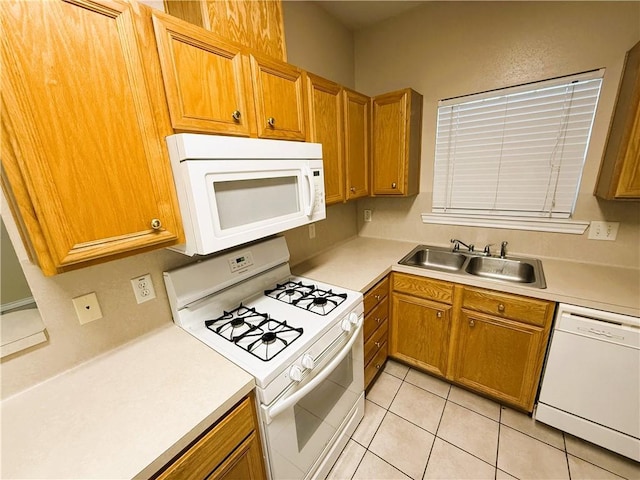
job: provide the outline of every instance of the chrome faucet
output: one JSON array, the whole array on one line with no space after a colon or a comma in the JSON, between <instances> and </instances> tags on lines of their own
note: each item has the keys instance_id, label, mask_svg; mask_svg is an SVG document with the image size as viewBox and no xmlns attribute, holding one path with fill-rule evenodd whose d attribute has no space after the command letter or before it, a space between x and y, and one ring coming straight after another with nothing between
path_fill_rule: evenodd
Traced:
<instances>
[{"instance_id":1,"label":"chrome faucet","mask_svg":"<svg viewBox=\"0 0 640 480\"><path fill-rule=\"evenodd\" d=\"M468 245L461 241L457 239L451 239L450 242L454 244L453 249L454 252L459 251L460 245L462 245L467 248L469 252L473 252L474 250L474 246L475 245L471 244Z\"/></svg>"},{"instance_id":2,"label":"chrome faucet","mask_svg":"<svg viewBox=\"0 0 640 480\"><path fill-rule=\"evenodd\" d=\"M500 254L500 258L505 258L506 256L506 247L508 244L508 242L507 241L503 241L501 244Z\"/></svg>"},{"instance_id":3,"label":"chrome faucet","mask_svg":"<svg viewBox=\"0 0 640 480\"><path fill-rule=\"evenodd\" d=\"M493 244L488 244L484 247L483 254L489 257L490 255L491 257L491 252L490 247L495 245Z\"/></svg>"}]
</instances>

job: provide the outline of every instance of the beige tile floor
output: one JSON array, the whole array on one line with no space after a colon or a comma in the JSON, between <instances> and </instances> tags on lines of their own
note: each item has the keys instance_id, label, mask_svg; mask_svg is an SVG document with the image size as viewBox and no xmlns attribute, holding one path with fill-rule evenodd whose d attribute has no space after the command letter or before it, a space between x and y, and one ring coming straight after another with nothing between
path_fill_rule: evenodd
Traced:
<instances>
[{"instance_id":1,"label":"beige tile floor","mask_svg":"<svg viewBox=\"0 0 640 480\"><path fill-rule=\"evenodd\" d=\"M362 479L367 480L390 479L568 479L640 479L640 464L535 421L526 415L417 371L389 359L384 369L366 396L365 415L329 474L328 479Z\"/></svg>"}]
</instances>

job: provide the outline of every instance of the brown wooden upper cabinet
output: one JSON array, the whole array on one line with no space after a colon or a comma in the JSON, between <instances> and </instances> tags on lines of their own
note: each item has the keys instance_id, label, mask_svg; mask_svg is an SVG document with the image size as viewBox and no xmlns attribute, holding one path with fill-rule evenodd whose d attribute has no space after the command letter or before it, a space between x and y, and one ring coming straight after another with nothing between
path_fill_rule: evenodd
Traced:
<instances>
[{"instance_id":1,"label":"brown wooden upper cabinet","mask_svg":"<svg viewBox=\"0 0 640 480\"><path fill-rule=\"evenodd\" d=\"M146 53L156 47L150 22L137 14L147 8L120 1L51 1L44 2L0 2L3 29L2 50L2 183L26 246L45 274L50 275L93 263L184 241L164 138L171 130L162 85L152 79L161 77L157 56Z\"/></svg>"},{"instance_id":2,"label":"brown wooden upper cabinet","mask_svg":"<svg viewBox=\"0 0 640 480\"><path fill-rule=\"evenodd\" d=\"M167 13L214 32L222 37L246 46L256 51L282 61L287 61L281 1L277 0L253 0L249 1L227 0L203 1L165 0L164 4Z\"/></svg>"},{"instance_id":3,"label":"brown wooden upper cabinet","mask_svg":"<svg viewBox=\"0 0 640 480\"><path fill-rule=\"evenodd\" d=\"M244 136L250 136L254 115L249 72L245 72L245 64L240 46L223 40L215 34L169 15L153 12L153 21L168 104L173 128L178 131L192 131L206 133L217 133Z\"/></svg>"},{"instance_id":4,"label":"brown wooden upper cabinet","mask_svg":"<svg viewBox=\"0 0 640 480\"><path fill-rule=\"evenodd\" d=\"M595 191L595 195L601 198L609 200L618 199L640 199L640 42L638 42L627 54L622 78L605 150Z\"/></svg>"},{"instance_id":5,"label":"brown wooden upper cabinet","mask_svg":"<svg viewBox=\"0 0 640 480\"><path fill-rule=\"evenodd\" d=\"M373 98L372 170L372 196L410 196L419 193L421 153L422 107L422 95L411 89L405 89L399 91L387 93Z\"/></svg>"},{"instance_id":6,"label":"brown wooden upper cabinet","mask_svg":"<svg viewBox=\"0 0 640 480\"><path fill-rule=\"evenodd\" d=\"M306 137L305 116L302 70L283 62L264 56L250 54L251 79L253 84L257 133L260 138L267 138L304 141Z\"/></svg>"},{"instance_id":7,"label":"brown wooden upper cabinet","mask_svg":"<svg viewBox=\"0 0 640 480\"><path fill-rule=\"evenodd\" d=\"M308 140L312 142L321 143L323 156L325 189L325 200L327 205L344 202L345 198L344 133L344 123L342 99L342 87L338 84L305 71L305 89L307 97L307 110Z\"/></svg>"},{"instance_id":8,"label":"brown wooden upper cabinet","mask_svg":"<svg viewBox=\"0 0 640 480\"><path fill-rule=\"evenodd\" d=\"M293 66L269 57L256 54L242 45L226 40L214 33L177 18L154 11L153 20L168 105L173 129L181 131L290 140L305 140L306 132L302 71Z\"/></svg>"},{"instance_id":9,"label":"brown wooden upper cabinet","mask_svg":"<svg viewBox=\"0 0 640 480\"><path fill-rule=\"evenodd\" d=\"M370 126L370 97L349 89L343 88L343 96L345 128L346 186L347 184L346 200L351 200L369 195Z\"/></svg>"}]
</instances>

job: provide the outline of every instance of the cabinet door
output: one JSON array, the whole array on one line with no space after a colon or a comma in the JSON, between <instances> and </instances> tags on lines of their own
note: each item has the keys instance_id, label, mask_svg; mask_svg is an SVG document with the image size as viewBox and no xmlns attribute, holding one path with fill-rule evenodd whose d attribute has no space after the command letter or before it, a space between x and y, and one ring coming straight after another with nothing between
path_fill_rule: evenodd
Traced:
<instances>
[{"instance_id":1,"label":"cabinet door","mask_svg":"<svg viewBox=\"0 0 640 480\"><path fill-rule=\"evenodd\" d=\"M459 329L453 376L454 380L462 385L528 411L532 410L541 369L545 346L543 328L481 314L463 309L460 314Z\"/></svg>"},{"instance_id":2,"label":"cabinet door","mask_svg":"<svg viewBox=\"0 0 640 480\"><path fill-rule=\"evenodd\" d=\"M370 98L366 96L344 88L345 139L346 171L347 201L369 195L369 169L370 129Z\"/></svg>"},{"instance_id":3,"label":"cabinet door","mask_svg":"<svg viewBox=\"0 0 640 480\"><path fill-rule=\"evenodd\" d=\"M254 431L223 463L207 478L210 480L262 480L266 478L263 461L261 455L261 450L258 439Z\"/></svg>"},{"instance_id":4,"label":"cabinet door","mask_svg":"<svg viewBox=\"0 0 640 480\"><path fill-rule=\"evenodd\" d=\"M254 97L255 101L257 132L259 137L266 138L304 141L306 137L302 71L291 65L261 56L250 55Z\"/></svg>"},{"instance_id":5,"label":"cabinet door","mask_svg":"<svg viewBox=\"0 0 640 480\"><path fill-rule=\"evenodd\" d=\"M137 12L148 12L145 7L118 1L51 1L42 2L0 2L3 29L2 40L2 149L3 181L15 207L14 212L45 274L52 274L100 259L121 256L128 252L175 244L182 236L171 171L164 139L171 131L161 85L147 80L160 74L157 58L145 52L155 48L150 20L141 18Z\"/></svg>"},{"instance_id":6,"label":"cabinet door","mask_svg":"<svg viewBox=\"0 0 640 480\"><path fill-rule=\"evenodd\" d=\"M342 88L337 84L307 72L305 74L307 101L307 108L309 135L308 141L322 143L322 151L324 168L325 200L327 205L344 202L345 198L343 120L342 103L340 93Z\"/></svg>"},{"instance_id":7,"label":"cabinet door","mask_svg":"<svg viewBox=\"0 0 640 480\"><path fill-rule=\"evenodd\" d=\"M281 0L253 0L249 1L227 0L210 0L205 2L207 11L210 30L268 56L286 62L286 51Z\"/></svg>"},{"instance_id":8,"label":"cabinet door","mask_svg":"<svg viewBox=\"0 0 640 480\"><path fill-rule=\"evenodd\" d=\"M451 306L397 293L392 293L392 301L389 355L438 375L445 376L447 371L447 360L448 356L451 325Z\"/></svg>"},{"instance_id":9,"label":"cabinet door","mask_svg":"<svg viewBox=\"0 0 640 480\"><path fill-rule=\"evenodd\" d=\"M243 63L240 47L222 41L217 35L170 16L154 12L153 19L172 125L176 130L249 136L253 105L245 82L249 81L243 70Z\"/></svg>"},{"instance_id":10,"label":"cabinet door","mask_svg":"<svg viewBox=\"0 0 640 480\"><path fill-rule=\"evenodd\" d=\"M604 154L595 191L596 195L605 199L640 199L640 41L627 54L622 79L620 85Z\"/></svg>"},{"instance_id":11,"label":"cabinet door","mask_svg":"<svg viewBox=\"0 0 640 480\"><path fill-rule=\"evenodd\" d=\"M419 189L422 105L422 96L410 89L397 91L375 97L373 101L372 170L372 195L392 195L396 196L417 194Z\"/></svg>"}]
</instances>

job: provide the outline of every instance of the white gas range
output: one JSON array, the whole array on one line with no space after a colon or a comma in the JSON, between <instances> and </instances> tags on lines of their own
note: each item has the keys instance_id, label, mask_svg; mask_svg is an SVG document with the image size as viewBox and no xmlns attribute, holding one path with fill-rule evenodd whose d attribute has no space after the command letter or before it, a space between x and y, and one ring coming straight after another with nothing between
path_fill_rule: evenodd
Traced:
<instances>
[{"instance_id":1,"label":"white gas range","mask_svg":"<svg viewBox=\"0 0 640 480\"><path fill-rule=\"evenodd\" d=\"M269 475L272 480L324 477L364 414L363 345L362 335L363 305L361 293L291 275L288 263L289 253L284 237L277 237L236 249L203 261L165 273L165 283L175 323L255 377L261 430Z\"/></svg>"}]
</instances>

